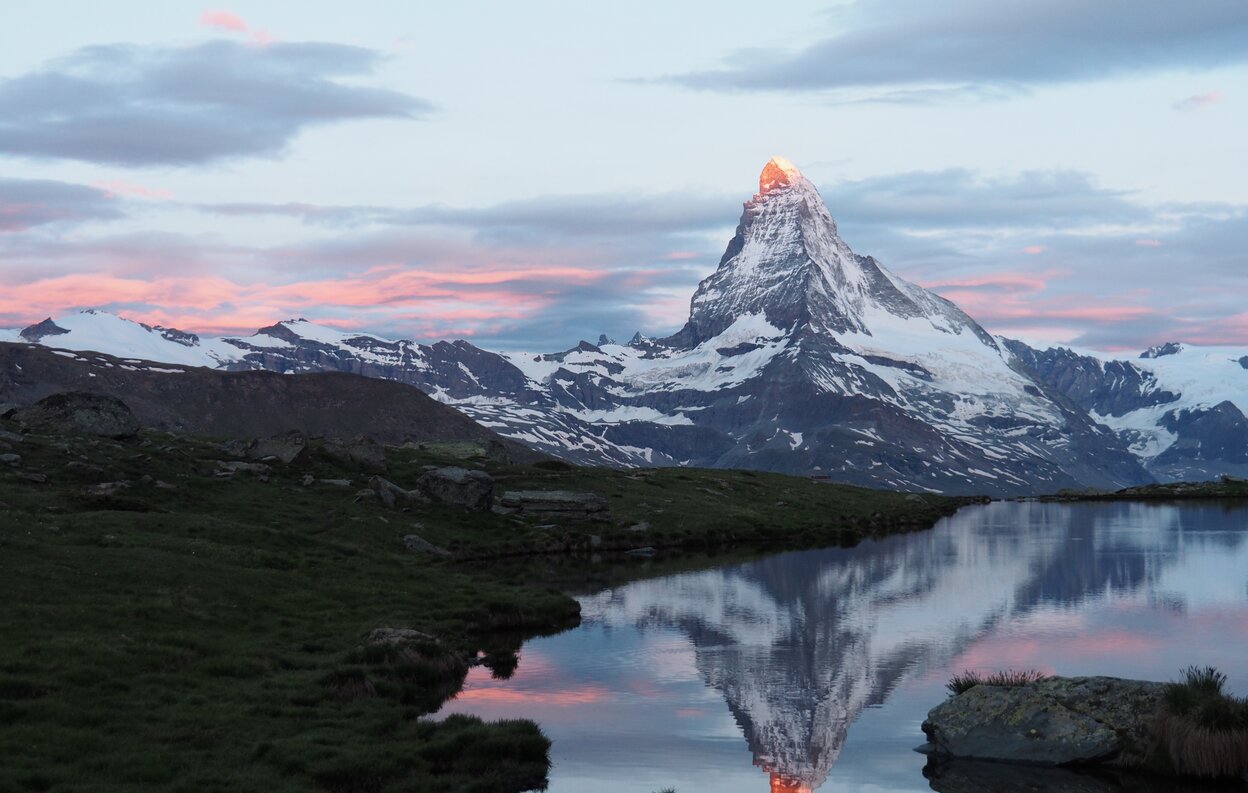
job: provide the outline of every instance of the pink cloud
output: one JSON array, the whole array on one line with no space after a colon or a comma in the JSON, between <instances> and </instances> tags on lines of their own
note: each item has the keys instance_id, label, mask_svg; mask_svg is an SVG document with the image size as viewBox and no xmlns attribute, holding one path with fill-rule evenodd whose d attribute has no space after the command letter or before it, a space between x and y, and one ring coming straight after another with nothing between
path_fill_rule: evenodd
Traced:
<instances>
[{"instance_id":1,"label":"pink cloud","mask_svg":"<svg viewBox=\"0 0 1248 793\"><path fill-rule=\"evenodd\" d=\"M1047 288L1049 279L1059 273L1052 271L1038 274L1031 273L1005 272L933 282L928 281L923 284L926 288L935 290L943 293L947 290L1012 292L1029 293L1039 292Z\"/></svg>"},{"instance_id":2,"label":"pink cloud","mask_svg":"<svg viewBox=\"0 0 1248 793\"><path fill-rule=\"evenodd\" d=\"M1031 245L1023 248L1022 252L1029 255L1038 255L1046 252L1050 249L1044 245Z\"/></svg>"},{"instance_id":3,"label":"pink cloud","mask_svg":"<svg viewBox=\"0 0 1248 793\"><path fill-rule=\"evenodd\" d=\"M1178 102L1173 105L1174 109L1186 112L1196 111L1220 102L1224 99L1220 91L1212 91L1204 94L1190 96Z\"/></svg>"},{"instance_id":4,"label":"pink cloud","mask_svg":"<svg viewBox=\"0 0 1248 793\"><path fill-rule=\"evenodd\" d=\"M215 27L236 32L246 32L248 27L244 20L236 14L223 10L206 10L200 15L199 24L206 27Z\"/></svg>"},{"instance_id":5,"label":"pink cloud","mask_svg":"<svg viewBox=\"0 0 1248 793\"><path fill-rule=\"evenodd\" d=\"M170 200L174 197L171 191L161 188L152 188L119 180L97 181L94 186L104 190L109 197L130 196L163 200Z\"/></svg>"},{"instance_id":6,"label":"pink cloud","mask_svg":"<svg viewBox=\"0 0 1248 793\"><path fill-rule=\"evenodd\" d=\"M1163 246L1164 244L1161 240L1153 239L1137 239L1134 244L1141 247L1157 248Z\"/></svg>"},{"instance_id":7,"label":"pink cloud","mask_svg":"<svg viewBox=\"0 0 1248 793\"><path fill-rule=\"evenodd\" d=\"M532 319L561 299L567 286L591 284L607 276L609 271L569 266L536 266L439 272L392 265L372 268L363 272L285 283L247 282L219 276L197 275L150 277L150 268L134 268L125 274L97 272L60 275L7 285L0 289L0 317L13 324L25 323L87 307L125 306L124 315L135 320L207 333L248 333L280 319L307 314L319 322L347 327L383 324L421 331L421 338L472 336L499 329L509 321ZM351 313L350 319L335 318L335 313Z\"/></svg>"}]
</instances>

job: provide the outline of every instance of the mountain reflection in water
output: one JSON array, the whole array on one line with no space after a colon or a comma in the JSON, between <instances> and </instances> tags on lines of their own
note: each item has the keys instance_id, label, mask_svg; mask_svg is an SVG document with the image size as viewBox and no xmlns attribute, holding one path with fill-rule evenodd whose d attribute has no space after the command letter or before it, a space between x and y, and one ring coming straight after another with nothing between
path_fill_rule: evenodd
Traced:
<instances>
[{"instance_id":1,"label":"mountain reflection in water","mask_svg":"<svg viewBox=\"0 0 1248 793\"><path fill-rule=\"evenodd\" d=\"M836 789L926 790L921 758L908 750L922 740L917 723L941 699L948 674L965 669L1038 668L1048 672L1170 679L1187 664L1215 664L1228 673L1232 690L1248 691L1248 523L1248 510L1213 505L1000 503L968 509L928 531L865 543L855 548L786 553L743 564L640 581L582 598L583 627L526 645L516 676L505 682L474 673L465 692L446 711L535 718L555 741L552 789L648 790L674 785L680 789L760 790L763 782L741 751L740 735L775 793L817 790L838 764Z\"/></svg>"}]
</instances>

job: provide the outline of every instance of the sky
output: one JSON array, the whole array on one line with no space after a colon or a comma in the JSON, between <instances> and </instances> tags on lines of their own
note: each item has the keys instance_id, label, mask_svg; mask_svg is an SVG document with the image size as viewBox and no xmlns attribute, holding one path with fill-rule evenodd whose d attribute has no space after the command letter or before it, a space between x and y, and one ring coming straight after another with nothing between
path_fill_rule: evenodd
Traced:
<instances>
[{"instance_id":1,"label":"sky","mask_svg":"<svg viewBox=\"0 0 1248 793\"><path fill-rule=\"evenodd\" d=\"M16 327L90 307L201 333L247 333L291 316L420 341L464 337L485 348L558 351L587 338L670 334L683 324L696 283L713 272L767 159L784 155L817 185L851 247L957 303L992 332L1039 343L1128 352L1167 341L1248 346L1248 5L1239 0L953 0L585 2L338 3L301 0L230 3L44 0L5 7L5 46L0 49L0 327Z\"/></svg>"}]
</instances>

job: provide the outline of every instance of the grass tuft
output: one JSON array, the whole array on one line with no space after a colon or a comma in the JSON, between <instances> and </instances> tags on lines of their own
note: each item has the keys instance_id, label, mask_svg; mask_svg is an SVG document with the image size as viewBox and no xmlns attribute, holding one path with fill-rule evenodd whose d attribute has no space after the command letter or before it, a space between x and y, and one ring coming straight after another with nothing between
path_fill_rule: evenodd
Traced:
<instances>
[{"instance_id":1,"label":"grass tuft","mask_svg":"<svg viewBox=\"0 0 1248 793\"><path fill-rule=\"evenodd\" d=\"M1008 669L995 672L985 676L978 672L967 670L953 676L946 685L951 696L957 696L978 685L984 685L1004 687L1016 687L1048 679L1049 676L1037 670L1016 670Z\"/></svg>"},{"instance_id":2,"label":"grass tuft","mask_svg":"<svg viewBox=\"0 0 1248 793\"><path fill-rule=\"evenodd\" d=\"M1233 777L1248 773L1248 700L1227 695L1223 691L1227 677L1214 668L1192 666L1183 671L1184 681L1167 683L1163 701L1163 708L1153 726L1154 745L1150 755L1168 770L1179 775L1213 778Z\"/></svg>"}]
</instances>

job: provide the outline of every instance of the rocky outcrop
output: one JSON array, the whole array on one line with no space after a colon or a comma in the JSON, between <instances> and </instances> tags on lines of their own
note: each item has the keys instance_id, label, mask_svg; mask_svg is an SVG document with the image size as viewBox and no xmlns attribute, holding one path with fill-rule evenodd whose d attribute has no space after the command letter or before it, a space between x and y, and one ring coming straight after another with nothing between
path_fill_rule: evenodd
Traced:
<instances>
[{"instance_id":1,"label":"rocky outcrop","mask_svg":"<svg viewBox=\"0 0 1248 793\"><path fill-rule=\"evenodd\" d=\"M1133 767L1142 765L1150 737L1151 723L1161 707L1165 684L1108 677L1076 677L1072 678L1052 678L1020 686L977 685L932 709L921 726L930 743L921 749L937 756L1054 766L1098 764Z\"/></svg>"},{"instance_id":2,"label":"rocky outcrop","mask_svg":"<svg viewBox=\"0 0 1248 793\"><path fill-rule=\"evenodd\" d=\"M387 507L432 503L458 507L471 511L488 511L493 505L493 478L483 471L452 467L445 467L428 471L419 478L415 488L408 490L382 477L375 475L369 479L367 493L371 491Z\"/></svg>"},{"instance_id":3,"label":"rocky outcrop","mask_svg":"<svg viewBox=\"0 0 1248 793\"><path fill-rule=\"evenodd\" d=\"M290 464L302 456L307 451L307 439L297 431L253 440L248 446L246 454L251 459L268 461L273 460L279 461L284 464Z\"/></svg>"},{"instance_id":4,"label":"rocky outcrop","mask_svg":"<svg viewBox=\"0 0 1248 793\"><path fill-rule=\"evenodd\" d=\"M415 491L408 490L380 476L372 476L368 482L368 489L363 491L358 495L362 496L371 492L384 506L392 508L413 503L424 503L424 499Z\"/></svg>"},{"instance_id":5,"label":"rocky outcrop","mask_svg":"<svg viewBox=\"0 0 1248 793\"><path fill-rule=\"evenodd\" d=\"M386 459L385 448L370 437L361 435L348 440L334 439L327 440L322 447L322 453L342 463L358 465L366 469L375 470L386 470Z\"/></svg>"},{"instance_id":6,"label":"rocky outcrop","mask_svg":"<svg viewBox=\"0 0 1248 793\"><path fill-rule=\"evenodd\" d=\"M13 417L20 423L33 428L54 433L85 434L118 439L132 437L139 431L140 425L127 404L117 397L83 392L65 392L51 395L40 400L31 407L14 412Z\"/></svg>"},{"instance_id":7,"label":"rocky outcrop","mask_svg":"<svg viewBox=\"0 0 1248 793\"><path fill-rule=\"evenodd\" d=\"M59 326L54 321L49 317L40 322L29 326L21 330L19 334L19 337L31 343L37 343L48 337L67 334L68 330Z\"/></svg>"},{"instance_id":8,"label":"rocky outcrop","mask_svg":"<svg viewBox=\"0 0 1248 793\"><path fill-rule=\"evenodd\" d=\"M609 505L605 498L593 493L565 491L507 491L501 498L500 505L504 510L524 516L545 519L584 521L605 521L609 519Z\"/></svg>"},{"instance_id":9,"label":"rocky outcrop","mask_svg":"<svg viewBox=\"0 0 1248 793\"><path fill-rule=\"evenodd\" d=\"M494 479L483 471L466 469L458 467L445 467L429 471L422 475L416 484L416 491L430 502L460 507L472 511L488 511L493 503Z\"/></svg>"}]
</instances>

